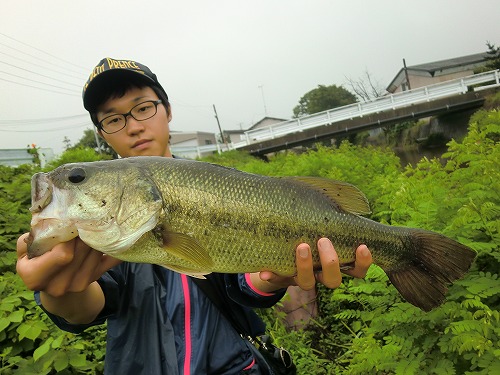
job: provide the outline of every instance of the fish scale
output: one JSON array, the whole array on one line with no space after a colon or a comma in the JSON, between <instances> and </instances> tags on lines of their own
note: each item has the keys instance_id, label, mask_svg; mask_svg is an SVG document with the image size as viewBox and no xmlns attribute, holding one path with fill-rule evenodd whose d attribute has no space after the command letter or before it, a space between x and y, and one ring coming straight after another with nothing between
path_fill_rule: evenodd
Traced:
<instances>
[{"instance_id":1,"label":"fish scale","mask_svg":"<svg viewBox=\"0 0 500 375\"><path fill-rule=\"evenodd\" d=\"M189 233L205 247L215 262L214 272L240 272L243 268L251 271L264 270L272 270L281 274L295 274L295 245L306 238L303 225L306 220L314 223L312 215L306 215L291 204L294 200L287 197L289 193L298 194L295 191L271 184L253 175L242 175L229 170L225 178L218 179L211 185L210 177L214 174L207 174L207 181L194 170L187 168L178 173L169 173L162 169L152 171L156 180L167 174L168 185L178 187L177 192L170 190L164 196L168 207L171 200L177 201L179 209L168 210L169 221L172 231ZM311 201L310 192L301 192L307 205ZM282 218L289 217L295 213L295 225ZM205 237L203 228L210 228L210 235ZM229 230L232 240L229 248L227 242ZM233 174L243 177L235 182ZM202 180L206 181L202 188L197 188ZM263 203L267 201L273 202L270 207ZM300 224L297 220L299 213L302 217ZM314 242L320 237L315 232ZM281 246L277 246L277 239L281 240ZM311 211L316 216L322 215ZM315 251L315 259L319 259ZM193 212L199 213L193 217ZM239 188L232 188L235 184ZM213 221L212 216L218 219Z\"/></svg>"}]
</instances>

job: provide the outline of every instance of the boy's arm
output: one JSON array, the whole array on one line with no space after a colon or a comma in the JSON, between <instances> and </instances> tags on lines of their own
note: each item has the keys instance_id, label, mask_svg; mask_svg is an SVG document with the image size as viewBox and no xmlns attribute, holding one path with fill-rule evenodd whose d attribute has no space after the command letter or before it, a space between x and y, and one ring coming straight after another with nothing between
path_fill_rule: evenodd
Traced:
<instances>
[{"instance_id":1,"label":"boy's arm","mask_svg":"<svg viewBox=\"0 0 500 375\"><path fill-rule=\"evenodd\" d=\"M84 324L93 321L104 307L105 299L101 288L96 280L109 269L120 263L117 259L112 258L92 249L86 245L78 238L57 245L50 251L38 257L27 259L27 246L25 242L26 234L17 239L17 253L18 259L16 267L18 273L28 289L40 291L40 297L42 305L48 312L61 317L71 323L78 324Z\"/></svg>"},{"instance_id":2,"label":"boy's arm","mask_svg":"<svg viewBox=\"0 0 500 375\"><path fill-rule=\"evenodd\" d=\"M105 301L104 295L100 285L96 282L92 282L86 289L80 292L69 292L59 297L54 297L44 292L40 292L40 299L41 303L47 312L58 316L64 319L71 324L88 324L95 320L104 307Z\"/></svg>"}]
</instances>

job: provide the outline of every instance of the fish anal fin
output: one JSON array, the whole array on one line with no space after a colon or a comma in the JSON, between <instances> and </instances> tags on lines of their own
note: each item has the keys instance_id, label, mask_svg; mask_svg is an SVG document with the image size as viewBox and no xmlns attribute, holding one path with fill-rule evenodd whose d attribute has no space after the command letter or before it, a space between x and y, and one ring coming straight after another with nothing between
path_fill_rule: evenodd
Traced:
<instances>
[{"instance_id":1,"label":"fish anal fin","mask_svg":"<svg viewBox=\"0 0 500 375\"><path fill-rule=\"evenodd\" d=\"M343 211L359 215L365 215L371 213L368 200L367 199L363 192L353 185L345 182L333 180L325 178L306 176L301 177L285 177L288 179L307 185L308 187L320 192L327 196L336 203L339 208Z\"/></svg>"},{"instance_id":2,"label":"fish anal fin","mask_svg":"<svg viewBox=\"0 0 500 375\"><path fill-rule=\"evenodd\" d=\"M179 266L171 265L160 265L162 266L173 271L178 273L185 274L188 276L195 278L202 279L206 279L205 275L207 275L212 272L204 272L194 271L194 270Z\"/></svg>"}]
</instances>

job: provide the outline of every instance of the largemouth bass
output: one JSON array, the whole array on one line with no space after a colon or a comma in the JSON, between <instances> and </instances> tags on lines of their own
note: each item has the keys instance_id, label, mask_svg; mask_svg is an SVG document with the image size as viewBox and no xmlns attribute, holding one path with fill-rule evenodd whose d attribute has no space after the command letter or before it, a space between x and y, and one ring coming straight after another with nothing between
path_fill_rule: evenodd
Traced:
<instances>
[{"instance_id":1,"label":"largemouth bass","mask_svg":"<svg viewBox=\"0 0 500 375\"><path fill-rule=\"evenodd\" d=\"M372 253L373 261L385 271L392 283L407 301L427 312L444 301L448 284L463 276L475 258L475 251L453 240L431 231L384 225L360 216L370 212L366 196L354 186L343 182L311 177L292 177L280 178L255 175L208 163L159 157L133 157L110 161L66 164L48 173L38 173L32 177L32 227L28 241L28 257L40 256L57 244L79 236L83 242L95 249L125 261L158 264L178 272L198 277L212 272L242 273L268 270L281 275L295 275L295 248L301 241L311 245L315 267L321 267L316 245L319 238L328 237L334 245L342 264L353 263L357 246L365 243Z\"/></svg>"}]
</instances>

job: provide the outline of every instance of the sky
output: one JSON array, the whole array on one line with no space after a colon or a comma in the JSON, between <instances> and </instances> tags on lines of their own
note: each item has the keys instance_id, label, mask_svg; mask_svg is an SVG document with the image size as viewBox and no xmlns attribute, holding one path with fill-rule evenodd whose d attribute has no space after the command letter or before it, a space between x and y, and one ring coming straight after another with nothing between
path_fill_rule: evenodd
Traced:
<instances>
[{"instance_id":1,"label":"sky","mask_svg":"<svg viewBox=\"0 0 500 375\"><path fill-rule=\"evenodd\" d=\"M487 41L500 46L500 3L496 0L363 0L210 0L146 0L17 0L3 3L0 15L0 149L24 148L30 144L53 149L57 155L64 150L66 137L73 145L81 138L85 129L93 129L90 119L82 104L81 89L95 65L104 57L135 60L148 66L157 76L170 97L173 114L170 131L197 131L218 133L214 112L215 105L222 130L247 129L265 116L289 119L302 96L319 85L343 85L349 90L348 81L361 79L367 71L380 88L386 87L402 67L404 58L408 66L484 52Z\"/></svg>"}]
</instances>

